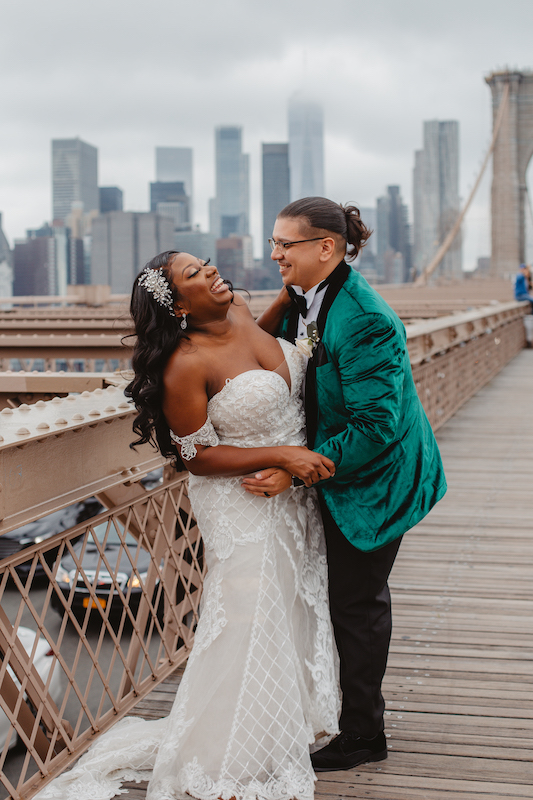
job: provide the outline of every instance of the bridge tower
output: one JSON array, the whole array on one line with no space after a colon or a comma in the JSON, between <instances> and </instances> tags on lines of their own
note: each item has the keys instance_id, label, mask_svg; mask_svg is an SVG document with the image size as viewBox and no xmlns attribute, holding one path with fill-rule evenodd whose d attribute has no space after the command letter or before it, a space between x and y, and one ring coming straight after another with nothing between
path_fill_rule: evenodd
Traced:
<instances>
[{"instance_id":1,"label":"bridge tower","mask_svg":"<svg viewBox=\"0 0 533 800\"><path fill-rule=\"evenodd\" d=\"M525 226L527 201L526 169L533 153L533 71L503 71L493 73L485 78L492 91L493 115L493 127L496 122L501 104L505 103L501 125L494 148L493 163L493 176L491 198L492 238L491 273L495 277L516 272L520 263L525 262Z\"/></svg>"}]
</instances>

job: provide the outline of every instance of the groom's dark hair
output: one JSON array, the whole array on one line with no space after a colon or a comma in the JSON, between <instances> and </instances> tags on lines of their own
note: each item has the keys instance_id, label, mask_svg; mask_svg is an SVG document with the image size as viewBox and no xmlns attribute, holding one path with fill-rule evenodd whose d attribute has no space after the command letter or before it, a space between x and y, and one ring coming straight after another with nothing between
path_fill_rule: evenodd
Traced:
<instances>
[{"instance_id":1,"label":"groom's dark hair","mask_svg":"<svg viewBox=\"0 0 533 800\"><path fill-rule=\"evenodd\" d=\"M341 205L323 197L306 197L288 204L278 215L279 218L297 218L304 219L309 227L315 231L336 234L344 240L347 246L346 260L353 260L365 244L372 232L361 220L359 209L353 205Z\"/></svg>"}]
</instances>

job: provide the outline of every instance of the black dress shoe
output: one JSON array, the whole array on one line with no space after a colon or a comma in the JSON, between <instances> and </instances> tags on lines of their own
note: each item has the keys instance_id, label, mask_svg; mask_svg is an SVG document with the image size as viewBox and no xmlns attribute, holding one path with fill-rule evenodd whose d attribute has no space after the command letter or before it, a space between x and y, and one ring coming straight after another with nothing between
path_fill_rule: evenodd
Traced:
<instances>
[{"instance_id":1,"label":"black dress shoe","mask_svg":"<svg viewBox=\"0 0 533 800\"><path fill-rule=\"evenodd\" d=\"M383 731L372 739L364 739L353 732L347 731L339 734L323 748L311 754L311 762L315 772L344 770L353 768L364 763L385 760L387 756L387 748L385 735Z\"/></svg>"}]
</instances>

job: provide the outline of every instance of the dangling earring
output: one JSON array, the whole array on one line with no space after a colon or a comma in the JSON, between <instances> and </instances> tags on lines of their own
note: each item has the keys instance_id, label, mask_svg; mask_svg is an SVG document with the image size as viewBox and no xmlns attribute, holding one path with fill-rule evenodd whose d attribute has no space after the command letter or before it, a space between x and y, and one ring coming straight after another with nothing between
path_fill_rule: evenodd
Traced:
<instances>
[{"instance_id":1,"label":"dangling earring","mask_svg":"<svg viewBox=\"0 0 533 800\"><path fill-rule=\"evenodd\" d=\"M185 312L183 312L182 317L180 324L181 329L184 330L187 328L187 316Z\"/></svg>"}]
</instances>

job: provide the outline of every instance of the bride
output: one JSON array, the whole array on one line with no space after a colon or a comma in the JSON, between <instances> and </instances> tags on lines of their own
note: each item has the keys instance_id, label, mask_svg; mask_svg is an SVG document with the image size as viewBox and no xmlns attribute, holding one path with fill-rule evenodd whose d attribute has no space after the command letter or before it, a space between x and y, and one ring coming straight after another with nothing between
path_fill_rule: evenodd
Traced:
<instances>
[{"instance_id":1,"label":"bride","mask_svg":"<svg viewBox=\"0 0 533 800\"><path fill-rule=\"evenodd\" d=\"M146 800L175 800L192 796L201 800L312 800L315 784L308 748L319 734L336 734L339 705L327 592L327 571L322 527L314 490L298 487L286 489L288 472L309 486L334 474L334 462L304 447L305 440L301 388L306 362L295 346L270 336L256 324L247 306L220 277L215 267L189 254L169 251L154 258L135 281L131 304L137 339L133 360L135 376L128 389L139 412L134 425L139 444L155 440L163 455L176 458L176 447L190 471L189 496L204 541L207 572L194 644L170 716L154 723L125 718L99 739L70 772L63 774L38 795L39 800L109 800L118 792L122 780L149 780ZM246 491L246 475L268 468L274 488L266 495Z\"/></svg>"}]
</instances>

